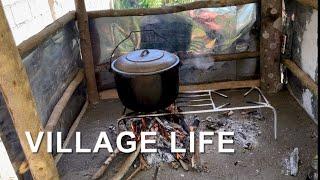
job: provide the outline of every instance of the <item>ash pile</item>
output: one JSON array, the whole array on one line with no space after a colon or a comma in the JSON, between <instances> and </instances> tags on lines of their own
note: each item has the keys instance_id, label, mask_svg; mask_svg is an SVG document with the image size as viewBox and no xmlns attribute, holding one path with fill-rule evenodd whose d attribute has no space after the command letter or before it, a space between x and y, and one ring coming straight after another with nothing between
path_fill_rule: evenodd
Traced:
<instances>
[{"instance_id":1,"label":"ash pile","mask_svg":"<svg viewBox=\"0 0 320 180\"><path fill-rule=\"evenodd\" d=\"M254 110L252 111L243 111L241 112L241 116L243 116L245 120L246 121L242 122L238 120L234 120L233 117L234 112L230 111L220 114L216 117L208 116L204 121L204 125L208 128L206 129L212 130L215 132L227 131L231 132L230 131L234 132L234 136L231 138L234 140L235 144L244 149L245 150L251 150L255 148L258 144L258 137L263 133L258 125L257 121L264 121L264 116L258 110Z\"/></svg>"}]
</instances>

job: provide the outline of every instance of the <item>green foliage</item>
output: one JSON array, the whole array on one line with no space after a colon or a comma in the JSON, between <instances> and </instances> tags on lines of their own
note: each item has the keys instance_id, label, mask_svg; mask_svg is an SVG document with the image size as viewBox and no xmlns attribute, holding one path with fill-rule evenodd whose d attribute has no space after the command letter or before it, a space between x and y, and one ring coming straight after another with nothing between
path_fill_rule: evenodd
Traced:
<instances>
[{"instance_id":1,"label":"green foliage","mask_svg":"<svg viewBox=\"0 0 320 180\"><path fill-rule=\"evenodd\" d=\"M140 7L145 8L155 8L163 6L163 1L161 0L139 0L139 3Z\"/></svg>"},{"instance_id":2,"label":"green foliage","mask_svg":"<svg viewBox=\"0 0 320 180\"><path fill-rule=\"evenodd\" d=\"M114 8L117 9L126 9L135 8L139 8L139 4L138 4L137 0L114 0Z\"/></svg>"}]
</instances>

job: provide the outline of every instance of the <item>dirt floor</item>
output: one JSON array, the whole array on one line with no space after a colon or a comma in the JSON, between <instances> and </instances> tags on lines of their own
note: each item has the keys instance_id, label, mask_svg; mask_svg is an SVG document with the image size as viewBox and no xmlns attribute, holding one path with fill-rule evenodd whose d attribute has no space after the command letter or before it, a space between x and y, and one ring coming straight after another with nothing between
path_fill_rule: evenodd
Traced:
<instances>
[{"instance_id":1,"label":"dirt floor","mask_svg":"<svg viewBox=\"0 0 320 180\"><path fill-rule=\"evenodd\" d=\"M201 155L202 164L207 168L207 172L184 171L182 168L174 169L167 164L159 164L158 172L155 179L247 179L306 179L313 157L317 154L318 140L318 127L308 116L287 91L283 91L277 94L267 96L273 106L276 108L278 116L278 139L274 141L273 130L273 122L272 113L267 110L263 111L264 118L257 120L249 119L240 112L235 112L227 119L240 123L251 121L259 128L259 134L254 141L254 145L251 149L247 149L238 144L234 144L235 154L226 154L218 152L217 135L213 137L214 145L206 145L206 152ZM94 107L89 107L82 119L77 129L82 135L82 147L93 149L100 131L106 131L111 139L113 139L113 147L115 147L115 141L116 135L111 127L116 125L116 119L120 117L123 110L122 103L118 100L110 100L106 101L102 101ZM77 153L64 154L59 162L58 166L62 179L89 179L105 160L108 155L107 150L102 150L98 153L76 154ZM297 177L286 175L283 163L296 146L299 150L299 171ZM229 96L230 101L233 105L240 105L243 100L243 96L244 90L229 90L227 91L220 91ZM104 179L110 178L123 161L126 155L122 155L110 165L108 170L105 174ZM134 179L154 179L156 167L153 167L148 170L140 172ZM219 114L198 115L202 121L211 115L214 119L219 118ZM75 135L71 140L69 147L75 150ZM200 126L203 129L208 130L203 121ZM218 105L222 98L217 98Z\"/></svg>"}]
</instances>

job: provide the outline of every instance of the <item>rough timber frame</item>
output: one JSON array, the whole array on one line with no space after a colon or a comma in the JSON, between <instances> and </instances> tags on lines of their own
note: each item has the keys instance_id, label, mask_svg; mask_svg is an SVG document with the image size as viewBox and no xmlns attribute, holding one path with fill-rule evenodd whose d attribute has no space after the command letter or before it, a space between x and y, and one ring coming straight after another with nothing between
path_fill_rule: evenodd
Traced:
<instances>
[{"instance_id":1,"label":"rough timber frame","mask_svg":"<svg viewBox=\"0 0 320 180\"><path fill-rule=\"evenodd\" d=\"M127 16L137 16L163 14L174 13L193 9L239 5L256 2L260 2L261 12L261 21L260 52L250 52L234 54L218 55L212 56L213 60L223 61L236 60L255 57L260 57L261 75L261 80L232 81L186 86L181 87L182 90L188 90L196 88L228 89L245 87L260 86L265 90L272 92L277 92L279 83L279 69L280 61L279 57L280 49L280 35L281 31L277 25L281 12L281 1L275 0L234 0L200 1L187 4L163 8L145 9L115 10L109 10L86 12L84 0L75 0L76 8L76 12L72 11L63 16L41 31L16 47L0 1L0 89L4 96L7 105L11 115L27 160L21 165L26 169L30 169L34 179L59 179L58 173L52 156L46 152L46 142L40 148L39 153L35 154L31 153L24 134L25 131L31 131L33 136L44 129L41 125L40 119L37 113L35 104L26 72L21 62L21 57L24 57L49 37L53 35L68 23L73 20L78 20L78 25L80 33L81 45L81 51L85 65L84 74L87 82L89 102L95 103L100 99L117 98L116 90L109 90L98 93L96 86L92 56L92 51L88 26L88 18ZM284 65L298 77L314 94L318 95L317 84L313 81L299 68L294 64L288 60L283 60ZM68 87L69 91L64 93L63 98L59 102L57 112L50 127L54 127L57 119L63 106L68 100L70 95L84 78L82 70ZM318 2L315 0L296 0L303 5L312 7L318 10ZM78 118L77 123L71 128L74 130L88 103L87 101ZM193 54L180 54L184 57L193 57ZM212 55L202 55L210 57ZM267 54L271 52L271 56Z\"/></svg>"}]
</instances>

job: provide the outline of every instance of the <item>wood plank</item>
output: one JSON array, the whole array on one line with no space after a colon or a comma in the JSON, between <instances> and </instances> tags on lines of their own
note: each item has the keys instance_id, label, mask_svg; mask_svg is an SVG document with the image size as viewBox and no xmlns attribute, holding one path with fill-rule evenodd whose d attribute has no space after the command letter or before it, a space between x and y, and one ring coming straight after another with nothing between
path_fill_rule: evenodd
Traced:
<instances>
[{"instance_id":1,"label":"wood plank","mask_svg":"<svg viewBox=\"0 0 320 180\"><path fill-rule=\"evenodd\" d=\"M26 56L33 50L46 40L51 36L55 34L55 33L66 25L66 24L75 19L75 11L71 11L68 13L56 20L51 24L46 27L38 33L32 36L18 45L18 49L21 57L25 57Z\"/></svg>"},{"instance_id":2,"label":"wood plank","mask_svg":"<svg viewBox=\"0 0 320 180\"><path fill-rule=\"evenodd\" d=\"M297 66L293 61L288 59L285 59L281 62L300 80L300 81L302 85L303 85L311 91L314 95L318 97L318 86L314 80L306 73Z\"/></svg>"},{"instance_id":3,"label":"wood plank","mask_svg":"<svg viewBox=\"0 0 320 180\"><path fill-rule=\"evenodd\" d=\"M49 118L45 127L45 130L50 132L54 131L57 124L60 118L62 113L73 94L81 82L83 81L84 77L84 73L82 69L81 69L73 80L68 86L59 100L55 106Z\"/></svg>"},{"instance_id":4,"label":"wood plank","mask_svg":"<svg viewBox=\"0 0 320 180\"><path fill-rule=\"evenodd\" d=\"M96 79L95 75L93 58L91 41L89 29L88 18L85 5L84 0L75 0L76 11L76 15L78 24L80 40L80 44L82 57L84 64L85 74L87 86L87 91L89 102L90 103L96 104L99 100L99 96L96 83Z\"/></svg>"},{"instance_id":5,"label":"wood plank","mask_svg":"<svg viewBox=\"0 0 320 180\"><path fill-rule=\"evenodd\" d=\"M46 137L44 137L37 153L32 152L25 134L26 130L30 132L33 138L37 137L39 132L44 130L43 129L39 115L37 111L35 101L31 89L27 74L15 43L3 9L2 3L0 1L0 89L2 93L11 116L24 153L28 163L32 175L34 180L51 179L59 179L59 175L52 156L47 151L47 143Z\"/></svg>"},{"instance_id":6,"label":"wood plank","mask_svg":"<svg viewBox=\"0 0 320 180\"><path fill-rule=\"evenodd\" d=\"M206 0L204 1L198 1L190 3L179 5L165 7L157 8L150 8L146 9L146 8L135 9L113 10L107 10L93 11L87 13L90 18L109 17L132 16L139 16L152 15L167 14L174 13L191 10L205 8L219 7L232 6L243 5L245 4L259 2L256 0L218 0L214 1L210 0Z\"/></svg>"},{"instance_id":7,"label":"wood plank","mask_svg":"<svg viewBox=\"0 0 320 180\"><path fill-rule=\"evenodd\" d=\"M192 85L188 85L180 86L180 91L202 90L211 89L219 90L226 89L234 89L252 87L260 87L260 80L246 80L242 81L235 81L217 82L205 84ZM116 89L109 89L111 90L107 90L99 92L100 98L101 99L105 100L106 99L119 99Z\"/></svg>"},{"instance_id":8,"label":"wood plank","mask_svg":"<svg viewBox=\"0 0 320 180\"><path fill-rule=\"evenodd\" d=\"M276 0L261 0L261 24L260 47L260 63L261 85L261 89L269 93L275 93L279 91L282 86L281 82L280 69L281 45L282 25L282 1Z\"/></svg>"}]
</instances>

